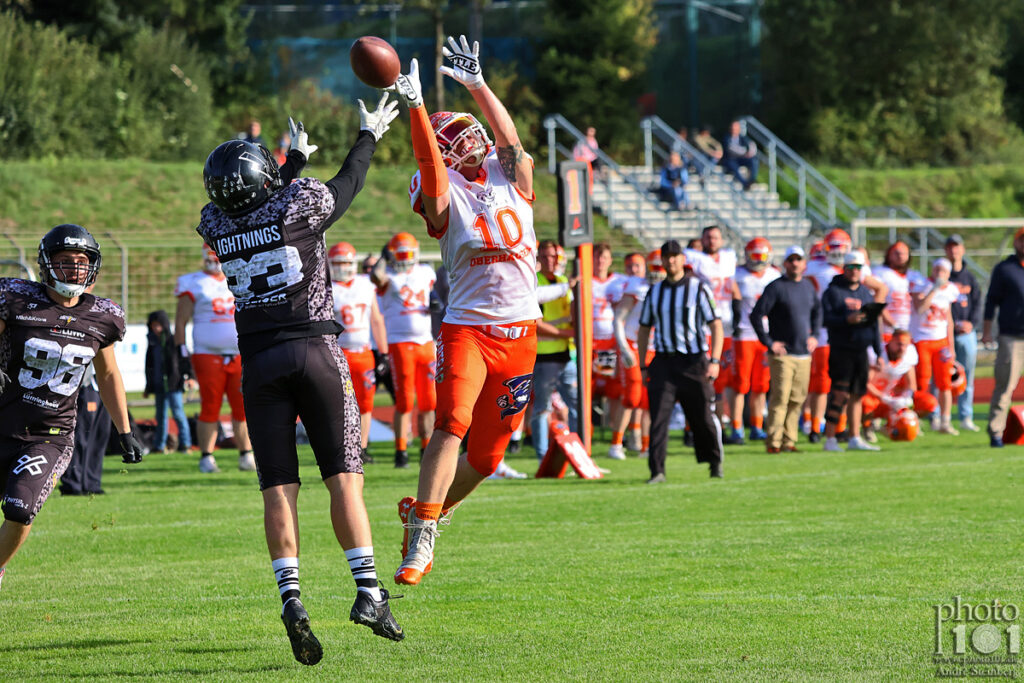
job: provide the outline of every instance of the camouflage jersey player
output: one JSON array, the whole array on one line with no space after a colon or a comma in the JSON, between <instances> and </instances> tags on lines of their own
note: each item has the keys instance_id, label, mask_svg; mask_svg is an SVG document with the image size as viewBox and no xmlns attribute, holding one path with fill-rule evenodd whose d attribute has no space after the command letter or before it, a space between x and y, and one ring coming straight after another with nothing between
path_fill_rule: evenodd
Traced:
<instances>
[{"instance_id":1,"label":"camouflage jersey player","mask_svg":"<svg viewBox=\"0 0 1024 683\"><path fill-rule=\"evenodd\" d=\"M404 634L389 610L387 592L378 589L369 522L363 500L359 413L348 366L336 338L342 327L335 321L324 233L347 209L363 185L376 144L397 114L384 96L376 110L368 113L360 100L362 124L358 137L336 177L324 183L310 177L292 181L316 147L308 144L302 125L290 122L293 140L286 164L280 168L264 146L235 139L221 144L209 155L204 171L205 187L212 202L204 207L198 232L217 255L236 303L235 317L243 375L242 392L264 505L266 539L283 604L282 615L296 660L313 666L322 658L322 646L310 630L309 617L299 598L297 498L300 484L295 435L296 416L301 417L331 499L330 512L336 536L343 547L357 585L357 596L349 618L372 628L375 634L400 641Z\"/></svg>"},{"instance_id":2,"label":"camouflage jersey player","mask_svg":"<svg viewBox=\"0 0 1024 683\"><path fill-rule=\"evenodd\" d=\"M94 283L102 261L98 242L82 226L66 224L53 228L41 239L38 258L42 283L12 278L0 278L0 425L0 479L4 520L0 530L0 580L7 564L30 534L30 525L70 461L74 445L77 395L88 366L94 362L101 397L121 436L125 462L139 463L143 448L131 433L122 379L115 360L113 344L125 335L124 311L114 302L86 293Z\"/></svg>"}]
</instances>

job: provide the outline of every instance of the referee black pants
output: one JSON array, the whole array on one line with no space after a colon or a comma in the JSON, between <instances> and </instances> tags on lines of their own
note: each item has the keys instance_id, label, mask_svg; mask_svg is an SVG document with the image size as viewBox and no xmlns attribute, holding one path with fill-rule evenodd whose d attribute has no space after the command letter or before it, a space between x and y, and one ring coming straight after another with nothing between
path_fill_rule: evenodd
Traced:
<instances>
[{"instance_id":1,"label":"referee black pants","mask_svg":"<svg viewBox=\"0 0 1024 683\"><path fill-rule=\"evenodd\" d=\"M648 368L648 393L651 416L649 455L649 465L652 476L664 474L668 440L669 423L676 400L682 405L686 420L692 431L697 461L717 465L721 464L723 453L720 422L714 412L714 393L713 384L707 380L708 360L706 354L667 354L657 353Z\"/></svg>"}]
</instances>

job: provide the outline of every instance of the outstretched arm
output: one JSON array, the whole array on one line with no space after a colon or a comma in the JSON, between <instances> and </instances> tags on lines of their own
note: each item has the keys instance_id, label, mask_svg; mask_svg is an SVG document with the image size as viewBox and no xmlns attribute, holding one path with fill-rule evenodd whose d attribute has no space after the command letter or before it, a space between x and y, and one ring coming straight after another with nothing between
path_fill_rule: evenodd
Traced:
<instances>
[{"instance_id":1,"label":"outstretched arm","mask_svg":"<svg viewBox=\"0 0 1024 683\"><path fill-rule=\"evenodd\" d=\"M480 65L479 44L475 40L471 48L464 34L458 41L449 36L448 45L442 48L444 55L451 65L440 67L441 72L462 84L467 88L480 108L494 135L497 154L502 170L507 179L526 197L533 197L533 163L524 151L514 124L505 107L485 83Z\"/></svg>"}]
</instances>

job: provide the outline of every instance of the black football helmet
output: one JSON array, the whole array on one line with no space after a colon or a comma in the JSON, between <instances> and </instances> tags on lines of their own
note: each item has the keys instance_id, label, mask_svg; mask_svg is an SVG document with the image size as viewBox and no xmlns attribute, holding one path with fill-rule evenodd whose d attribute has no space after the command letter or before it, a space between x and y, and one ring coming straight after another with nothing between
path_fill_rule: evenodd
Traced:
<instances>
[{"instance_id":1,"label":"black football helmet","mask_svg":"<svg viewBox=\"0 0 1024 683\"><path fill-rule=\"evenodd\" d=\"M210 153L204 168L204 185L210 200L228 216L242 215L260 206L275 192L283 186L277 162L265 146L242 140L231 140L221 144Z\"/></svg>"},{"instance_id":2,"label":"black football helmet","mask_svg":"<svg viewBox=\"0 0 1024 683\"><path fill-rule=\"evenodd\" d=\"M89 287L95 283L102 260L100 246L93 236L83 227L73 224L62 224L53 228L41 239L38 254L38 261L42 281L59 295L69 298L80 296ZM60 251L78 251L87 255L90 264L78 266L85 269L85 277L79 282L67 282L63 280L67 275L68 265L54 265L51 258Z\"/></svg>"}]
</instances>

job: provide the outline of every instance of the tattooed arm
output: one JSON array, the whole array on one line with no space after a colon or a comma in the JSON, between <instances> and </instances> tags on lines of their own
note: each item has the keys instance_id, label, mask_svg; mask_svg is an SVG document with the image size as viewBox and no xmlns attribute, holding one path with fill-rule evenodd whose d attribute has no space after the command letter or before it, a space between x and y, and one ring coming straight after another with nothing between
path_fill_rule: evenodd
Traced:
<instances>
[{"instance_id":1,"label":"tattooed arm","mask_svg":"<svg viewBox=\"0 0 1024 683\"><path fill-rule=\"evenodd\" d=\"M486 84L470 92L486 119L494 135L498 159L505 176L524 195L529 198L533 198L533 163L523 150L515 125L505 107Z\"/></svg>"}]
</instances>

